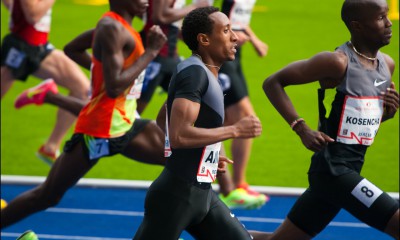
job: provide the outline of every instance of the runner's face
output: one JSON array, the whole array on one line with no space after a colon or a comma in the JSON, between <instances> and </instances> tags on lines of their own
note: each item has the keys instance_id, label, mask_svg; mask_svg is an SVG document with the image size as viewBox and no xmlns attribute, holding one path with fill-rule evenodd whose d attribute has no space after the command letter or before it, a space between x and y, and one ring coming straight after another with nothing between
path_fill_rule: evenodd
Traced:
<instances>
[{"instance_id":1,"label":"runner's face","mask_svg":"<svg viewBox=\"0 0 400 240\"><path fill-rule=\"evenodd\" d=\"M133 15L141 17L146 11L149 5L148 0L130 0L130 6L131 12Z\"/></svg>"},{"instance_id":2,"label":"runner's face","mask_svg":"<svg viewBox=\"0 0 400 240\"><path fill-rule=\"evenodd\" d=\"M364 11L362 19L359 21L362 31L361 33L364 38L369 40L375 45L379 46L383 46L389 44L392 34L391 28L392 24L388 17L388 8L387 4L385 0L371 1L368 5L364 6Z\"/></svg>"},{"instance_id":3,"label":"runner's face","mask_svg":"<svg viewBox=\"0 0 400 240\"><path fill-rule=\"evenodd\" d=\"M221 12L216 12L209 15L210 19L214 22L213 29L211 35L209 36L210 40L210 48L209 48L211 56L215 57L215 60L223 62L229 60L234 60L235 56L237 43L236 43L238 39L235 33L232 31L229 18Z\"/></svg>"}]
</instances>

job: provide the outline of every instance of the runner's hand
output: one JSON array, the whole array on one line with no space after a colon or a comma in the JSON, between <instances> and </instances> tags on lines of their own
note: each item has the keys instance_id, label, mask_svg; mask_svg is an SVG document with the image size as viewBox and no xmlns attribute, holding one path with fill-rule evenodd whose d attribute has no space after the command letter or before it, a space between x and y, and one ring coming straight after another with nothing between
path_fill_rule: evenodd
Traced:
<instances>
[{"instance_id":1,"label":"runner's hand","mask_svg":"<svg viewBox=\"0 0 400 240\"><path fill-rule=\"evenodd\" d=\"M217 172L217 176L219 176L224 173L226 172L227 164L232 164L233 162L233 161L229 159L225 156L221 156L220 154L219 159Z\"/></svg>"},{"instance_id":2,"label":"runner's hand","mask_svg":"<svg viewBox=\"0 0 400 240\"><path fill-rule=\"evenodd\" d=\"M301 124L296 125L294 130L296 131L296 132L300 137L304 146L308 149L314 152L316 152L320 151L330 142L334 142L334 140L324 133L323 132L315 131L311 129L303 122L299 123Z\"/></svg>"},{"instance_id":3,"label":"runner's hand","mask_svg":"<svg viewBox=\"0 0 400 240\"><path fill-rule=\"evenodd\" d=\"M394 82L392 82L390 88L387 88L386 92L381 92L381 95L384 101L385 111L385 115L386 119L389 118L393 118L397 111L399 107L399 94L396 90L395 87Z\"/></svg>"},{"instance_id":4,"label":"runner's hand","mask_svg":"<svg viewBox=\"0 0 400 240\"><path fill-rule=\"evenodd\" d=\"M152 49L157 51L158 52L163 46L167 40L167 38L158 25L153 25L149 30L149 31L147 35L147 49Z\"/></svg>"},{"instance_id":5,"label":"runner's hand","mask_svg":"<svg viewBox=\"0 0 400 240\"><path fill-rule=\"evenodd\" d=\"M260 120L255 116L247 116L241 119L233 125L235 128L235 138L252 138L261 135L262 130L262 126Z\"/></svg>"}]
</instances>

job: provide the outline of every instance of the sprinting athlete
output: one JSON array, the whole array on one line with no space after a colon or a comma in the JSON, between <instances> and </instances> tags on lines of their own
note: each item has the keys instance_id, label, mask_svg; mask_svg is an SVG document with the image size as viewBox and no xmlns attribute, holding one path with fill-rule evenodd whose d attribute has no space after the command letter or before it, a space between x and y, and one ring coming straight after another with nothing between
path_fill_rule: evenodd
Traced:
<instances>
[{"instance_id":1,"label":"sprinting athlete","mask_svg":"<svg viewBox=\"0 0 400 240\"><path fill-rule=\"evenodd\" d=\"M391 236L395 239L399 239L399 203L360 174L368 147L372 144L382 122L394 117L399 107L399 95L391 79L394 69L394 59L378 50L389 43L392 35L391 28L392 24L388 17L388 6L385 0L345 0L342 7L341 16L351 35L351 39L340 46L333 52L321 52L309 59L294 62L266 79L263 86L266 95L277 110L299 136L305 147L315 152L311 159L311 163L308 173L309 187L300 197L290 211L282 224L269 239L293 239L297 240L311 239L323 230L342 208L346 210L363 222ZM290 85L307 84L318 80L321 87L318 92L319 102L320 127L318 131L311 130L306 122L296 111L284 88Z\"/></svg>"},{"instance_id":2,"label":"sprinting athlete","mask_svg":"<svg viewBox=\"0 0 400 240\"><path fill-rule=\"evenodd\" d=\"M149 33L147 48L143 47L139 33L134 30L131 24L134 16L143 14L148 6L147 2L139 0L110 0L110 11L104 14L98 23L94 32L92 48L93 52L91 73L92 79L92 96L89 102L80 112L74 134L64 147L64 151L52 167L46 181L37 187L20 195L9 203L7 207L1 210L1 228L6 227L34 213L55 205L59 202L66 191L71 187L95 165L100 158L120 153L130 158L147 163L164 164L163 149L153 149L144 146L143 138L149 138L153 135L154 141L161 141L163 135L160 129L158 134L150 135L148 125L135 120L136 97L140 91L140 80L148 63L154 59L165 42L166 37L158 26L154 26ZM154 151L158 151L158 159L150 159L149 156L154 156ZM143 152L148 148L152 152Z\"/></svg>"},{"instance_id":3,"label":"sprinting athlete","mask_svg":"<svg viewBox=\"0 0 400 240\"><path fill-rule=\"evenodd\" d=\"M171 150L171 154L162 173L151 185L146 196L144 218L134 238L136 240L152 240L156 239L171 240L177 240L184 229L197 239L215 240L219 239L241 240L252 239L252 237L239 221L221 201L211 187L211 183L215 180L219 165L221 141L231 138L245 138L259 136L261 132L261 122L254 116L248 116L233 125L223 127L224 117L223 93L217 78L219 67L225 61L234 59L237 43L237 38L230 26L230 22L227 16L214 7L196 8L183 19L182 32L183 40L193 53L191 57L178 64L171 80L168 95L166 117L166 130Z\"/></svg>"},{"instance_id":4,"label":"sprinting athlete","mask_svg":"<svg viewBox=\"0 0 400 240\"><path fill-rule=\"evenodd\" d=\"M70 96L84 100L88 99L90 83L86 76L77 65L66 56L62 51L55 49L53 45L49 42L48 37L50 30L52 7L55 1L53 0L12 0L5 2L5 5L10 7L10 33L6 35L3 39L1 47L1 98L5 95L12 86L15 80L25 81L31 75L44 80L50 78L54 79L55 83L60 86L67 88ZM68 131L76 119L76 117L61 109L57 112L56 124L50 136L47 140L39 149L36 154L39 158L49 164L53 163L59 153L58 151L65 135Z\"/></svg>"}]
</instances>

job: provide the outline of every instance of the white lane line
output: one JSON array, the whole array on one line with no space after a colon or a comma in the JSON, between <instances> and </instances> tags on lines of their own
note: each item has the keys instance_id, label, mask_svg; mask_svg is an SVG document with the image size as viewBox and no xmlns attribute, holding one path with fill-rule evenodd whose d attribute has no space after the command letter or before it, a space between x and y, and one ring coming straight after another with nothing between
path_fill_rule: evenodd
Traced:
<instances>
[{"instance_id":1,"label":"white lane line","mask_svg":"<svg viewBox=\"0 0 400 240\"><path fill-rule=\"evenodd\" d=\"M107 215L131 216L140 217L144 217L144 212L130 211L105 210L89 209L64 208L50 208L45 211L50 212L61 213L84 214ZM247 217L238 217L239 220L245 222L253 222L276 223L282 223L284 219L274 218L269 218ZM365 228L370 228L369 226L363 223L351 222L331 222L328 226L340 227L344 227Z\"/></svg>"}]
</instances>

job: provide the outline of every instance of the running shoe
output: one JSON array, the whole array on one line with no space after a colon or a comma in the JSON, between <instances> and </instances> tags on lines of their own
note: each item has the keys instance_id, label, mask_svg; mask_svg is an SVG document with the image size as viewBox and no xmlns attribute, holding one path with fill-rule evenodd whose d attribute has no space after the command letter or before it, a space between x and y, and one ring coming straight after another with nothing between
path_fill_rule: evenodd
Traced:
<instances>
[{"instance_id":1,"label":"running shoe","mask_svg":"<svg viewBox=\"0 0 400 240\"><path fill-rule=\"evenodd\" d=\"M221 194L219 194L219 198L231 209L246 209L248 210L257 209L261 207L265 204L265 202L262 198L252 195L249 194L246 190L241 188L237 188L229 193L226 197Z\"/></svg>"},{"instance_id":2,"label":"running shoe","mask_svg":"<svg viewBox=\"0 0 400 240\"><path fill-rule=\"evenodd\" d=\"M239 185L238 188L244 189L248 194L258 197L264 201L264 203L268 202L270 198L266 195L258 192L250 188L248 184L246 183Z\"/></svg>"},{"instance_id":3,"label":"running shoe","mask_svg":"<svg viewBox=\"0 0 400 240\"><path fill-rule=\"evenodd\" d=\"M56 160L59 155L60 155L59 151L58 151L54 153L46 152L44 148L44 145L42 145L36 153L36 156L41 160L51 166Z\"/></svg>"},{"instance_id":4,"label":"running shoe","mask_svg":"<svg viewBox=\"0 0 400 240\"><path fill-rule=\"evenodd\" d=\"M15 240L37 240L39 239L37 235L31 230L29 230L25 232L20 236Z\"/></svg>"},{"instance_id":5,"label":"running shoe","mask_svg":"<svg viewBox=\"0 0 400 240\"><path fill-rule=\"evenodd\" d=\"M7 202L3 199L1 199L1 209L5 208L7 206Z\"/></svg>"},{"instance_id":6,"label":"running shoe","mask_svg":"<svg viewBox=\"0 0 400 240\"><path fill-rule=\"evenodd\" d=\"M56 84L53 79L47 79L38 85L34 87L28 89L22 92L17 98L14 103L14 107L18 109L30 104L41 105L44 103L44 99L47 93L49 92L58 93L58 89Z\"/></svg>"}]
</instances>

